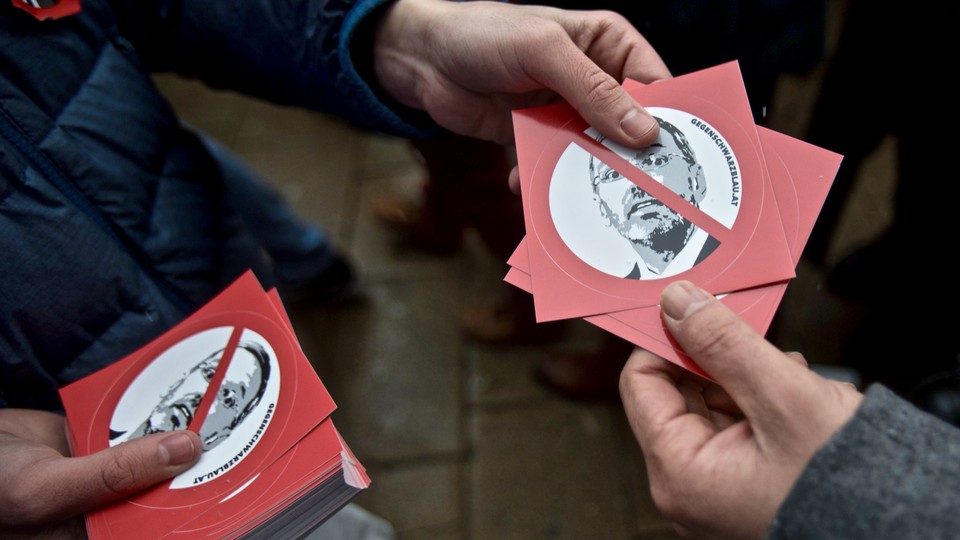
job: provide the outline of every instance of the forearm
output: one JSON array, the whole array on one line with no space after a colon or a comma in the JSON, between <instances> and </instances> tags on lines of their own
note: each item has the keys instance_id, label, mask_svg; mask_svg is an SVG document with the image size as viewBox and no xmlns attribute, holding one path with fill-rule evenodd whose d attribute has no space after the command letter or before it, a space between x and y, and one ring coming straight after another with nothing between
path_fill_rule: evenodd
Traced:
<instances>
[{"instance_id":1,"label":"forearm","mask_svg":"<svg viewBox=\"0 0 960 540\"><path fill-rule=\"evenodd\" d=\"M822 447L810 462L781 507L768 533L769 539L826 538L868 539L881 538L921 539L954 537L960 528L960 467L960 430L914 408L882 387L873 387L853 419Z\"/></svg>"},{"instance_id":2,"label":"forearm","mask_svg":"<svg viewBox=\"0 0 960 540\"><path fill-rule=\"evenodd\" d=\"M373 73L372 67L363 66L358 70L357 62L371 62L369 55L354 55L352 51L358 28L370 17L378 15L378 8L389 0L309 0L277 2L268 0L227 0L212 2L197 0L179 0L140 2L114 0L123 32L134 44L139 54L150 69L174 71L185 76L198 78L214 87L231 89L282 104L300 106L332 113L368 127L401 135L418 135L422 130L404 121L383 102L360 73Z\"/></svg>"}]
</instances>

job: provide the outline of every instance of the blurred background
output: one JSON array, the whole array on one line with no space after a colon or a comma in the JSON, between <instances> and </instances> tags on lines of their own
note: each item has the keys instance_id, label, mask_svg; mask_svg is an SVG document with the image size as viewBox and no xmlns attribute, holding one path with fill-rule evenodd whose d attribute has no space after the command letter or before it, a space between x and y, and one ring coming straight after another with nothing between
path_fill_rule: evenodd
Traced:
<instances>
[{"instance_id":1,"label":"blurred background","mask_svg":"<svg viewBox=\"0 0 960 540\"><path fill-rule=\"evenodd\" d=\"M480 343L462 332L463 310L503 294L506 267L468 227L460 245L443 253L422 249L376 216L375 206L385 195L421 199L427 164L407 141L361 131L325 115L275 106L165 74L155 79L184 120L236 152L286 196L302 216L323 227L357 268L363 293L355 301L335 306L299 306L290 310L296 330L308 356L339 406L333 420L371 475L374 485L355 502L392 523L401 539L583 539L675 538L675 534L651 504L641 454L614 394L591 399L572 399L542 383L536 367L553 358L603 350L605 334L583 321L570 321L534 343ZM866 308L832 292L825 284L829 268L850 253L878 238L890 226L897 168L895 140L886 138L863 159L818 261L802 261L769 337L784 348L802 351L812 363L841 364L846 340L866 314ZM829 2L822 8L822 33L809 36L818 45L810 65L789 74L775 70L770 97L754 104L761 121L776 130L802 139L807 135L831 52L835 50L848 2Z\"/></svg>"}]
</instances>

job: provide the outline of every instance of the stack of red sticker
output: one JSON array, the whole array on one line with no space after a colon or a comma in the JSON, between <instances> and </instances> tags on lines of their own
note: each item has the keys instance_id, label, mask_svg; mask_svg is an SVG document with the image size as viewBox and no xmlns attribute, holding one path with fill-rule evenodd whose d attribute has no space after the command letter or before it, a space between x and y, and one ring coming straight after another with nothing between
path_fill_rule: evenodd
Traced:
<instances>
[{"instance_id":1,"label":"stack of red sticker","mask_svg":"<svg viewBox=\"0 0 960 540\"><path fill-rule=\"evenodd\" d=\"M81 5L80 0L11 0L14 7L19 8L29 13L38 20L57 19L73 15L81 11Z\"/></svg>"},{"instance_id":2,"label":"stack of red sticker","mask_svg":"<svg viewBox=\"0 0 960 540\"><path fill-rule=\"evenodd\" d=\"M538 322L579 317L697 373L704 374L673 341L662 324L658 302L663 288L674 280L689 280L719 297L762 334L768 328L837 171L841 156L755 125L738 65L734 62L646 86L629 80L623 86L661 124L658 141L642 151L619 146L588 126L568 104L515 111L514 123L527 235L510 259L506 281L533 294Z\"/></svg>"},{"instance_id":3,"label":"stack of red sticker","mask_svg":"<svg viewBox=\"0 0 960 540\"><path fill-rule=\"evenodd\" d=\"M200 435L204 450L198 463L172 480L87 514L87 533L90 538L147 537L297 537L313 528L368 486L370 480L329 419L336 405L303 354L276 291L265 292L250 271L200 310L138 351L100 371L61 389L74 456L88 455L151 433L190 429Z\"/></svg>"}]
</instances>

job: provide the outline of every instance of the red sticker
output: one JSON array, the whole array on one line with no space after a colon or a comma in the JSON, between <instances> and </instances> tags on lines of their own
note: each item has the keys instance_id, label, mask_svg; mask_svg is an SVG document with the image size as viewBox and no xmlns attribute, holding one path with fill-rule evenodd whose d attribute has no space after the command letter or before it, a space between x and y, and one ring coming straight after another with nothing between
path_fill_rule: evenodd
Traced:
<instances>
[{"instance_id":1,"label":"red sticker","mask_svg":"<svg viewBox=\"0 0 960 540\"><path fill-rule=\"evenodd\" d=\"M12 0L13 6L21 9L29 13L38 20L57 19L73 15L81 11L81 7L80 0Z\"/></svg>"},{"instance_id":2,"label":"red sticker","mask_svg":"<svg viewBox=\"0 0 960 540\"><path fill-rule=\"evenodd\" d=\"M565 104L515 112L515 125L527 234L507 262L511 268L504 280L533 295L539 321L579 317L702 376L707 375L686 355L665 329L657 302L665 279L690 279L712 292L759 332L764 334L785 291L784 259L791 270L800 256L840 162L841 156L754 125L736 64L727 64L647 86L628 80L623 85L661 124L661 138L645 151L619 150L592 130ZM681 236L679 244L661 249L672 256L647 261L647 253L628 243L633 252L622 249L623 239L637 231L619 226L627 220L652 222L667 213L649 200L684 218L668 223L677 231L689 221L698 230ZM719 244L703 257L705 244L693 243L700 230ZM636 255L641 255L648 271L627 272L630 266L639 267ZM690 246L697 258L686 257Z\"/></svg>"}]
</instances>

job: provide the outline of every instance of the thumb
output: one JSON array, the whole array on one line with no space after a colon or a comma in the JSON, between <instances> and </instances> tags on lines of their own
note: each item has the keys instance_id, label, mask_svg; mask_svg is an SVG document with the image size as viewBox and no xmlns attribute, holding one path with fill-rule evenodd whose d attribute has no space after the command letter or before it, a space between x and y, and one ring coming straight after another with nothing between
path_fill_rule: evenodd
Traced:
<instances>
[{"instance_id":1,"label":"thumb","mask_svg":"<svg viewBox=\"0 0 960 540\"><path fill-rule=\"evenodd\" d=\"M627 93L613 76L606 72L589 58L570 40L559 43L554 54L536 56L536 60L525 68L546 87L559 94L570 103L589 124L614 141L635 148L645 147L656 141L659 131L659 126L655 119Z\"/></svg>"},{"instance_id":2,"label":"thumb","mask_svg":"<svg viewBox=\"0 0 960 540\"><path fill-rule=\"evenodd\" d=\"M690 357L723 387L755 427L777 427L797 412L789 406L797 402L794 398L810 389L806 382L815 382L812 374L805 366L791 359L767 341L730 309L710 294L688 281L679 281L666 286L661 297L661 306L665 325Z\"/></svg>"},{"instance_id":3,"label":"thumb","mask_svg":"<svg viewBox=\"0 0 960 540\"><path fill-rule=\"evenodd\" d=\"M190 431L179 431L170 433L158 433L135 439L85 457L58 460L43 472L50 480L48 486L55 486L56 497L61 501L57 514L62 515L82 513L104 504L136 493L185 471L197 461L202 451L202 446L198 435Z\"/></svg>"}]
</instances>

